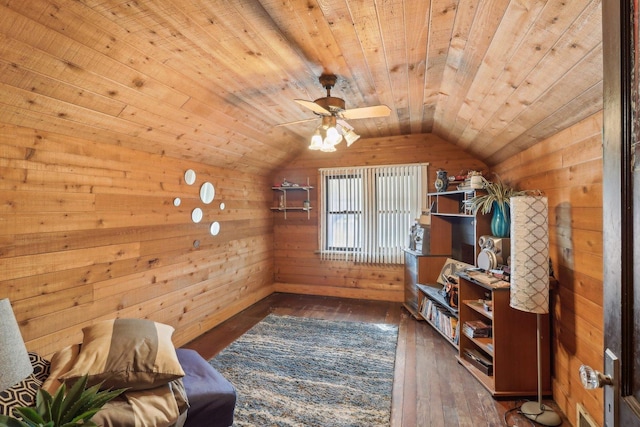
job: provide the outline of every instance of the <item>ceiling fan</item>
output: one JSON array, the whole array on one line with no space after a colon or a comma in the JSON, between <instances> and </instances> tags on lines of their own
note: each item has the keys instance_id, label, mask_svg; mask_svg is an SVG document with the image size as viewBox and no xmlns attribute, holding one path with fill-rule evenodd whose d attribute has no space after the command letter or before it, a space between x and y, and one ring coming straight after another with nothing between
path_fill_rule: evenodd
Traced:
<instances>
[{"instance_id":1,"label":"ceiling fan","mask_svg":"<svg viewBox=\"0 0 640 427\"><path fill-rule=\"evenodd\" d=\"M335 146L345 139L348 147L360 137L354 132L354 128L346 122L346 120L384 117L389 116L391 110L387 105L381 105L349 109L345 109L345 103L343 99L331 96L331 88L335 85L337 78L334 74L324 74L319 77L319 82L327 90L327 96L312 101L296 99L294 101L322 117L322 122L316 129L311 139L310 150L336 151ZM312 118L276 125L281 126L291 125L318 119Z\"/></svg>"}]
</instances>

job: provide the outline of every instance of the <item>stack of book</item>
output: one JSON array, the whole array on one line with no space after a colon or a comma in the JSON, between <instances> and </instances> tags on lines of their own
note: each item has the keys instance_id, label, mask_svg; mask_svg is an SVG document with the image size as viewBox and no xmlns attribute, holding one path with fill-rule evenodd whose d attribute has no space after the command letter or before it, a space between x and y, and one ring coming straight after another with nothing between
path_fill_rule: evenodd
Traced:
<instances>
[{"instance_id":1,"label":"stack of book","mask_svg":"<svg viewBox=\"0 0 640 427\"><path fill-rule=\"evenodd\" d=\"M492 327L480 320L471 320L465 322L463 326L463 331L465 335L471 338L478 338L491 337L492 333Z\"/></svg>"},{"instance_id":2,"label":"stack of book","mask_svg":"<svg viewBox=\"0 0 640 427\"><path fill-rule=\"evenodd\" d=\"M419 310L422 317L430 323L454 344L458 344L459 338L459 328L458 319L454 316L446 309L428 298L423 297L420 304Z\"/></svg>"}]
</instances>

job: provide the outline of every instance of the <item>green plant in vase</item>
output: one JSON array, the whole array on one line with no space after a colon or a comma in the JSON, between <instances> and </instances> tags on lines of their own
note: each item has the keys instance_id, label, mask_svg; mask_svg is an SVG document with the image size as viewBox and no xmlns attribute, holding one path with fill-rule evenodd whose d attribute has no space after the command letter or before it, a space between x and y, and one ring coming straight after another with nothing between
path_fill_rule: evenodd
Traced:
<instances>
[{"instance_id":1,"label":"green plant in vase","mask_svg":"<svg viewBox=\"0 0 640 427\"><path fill-rule=\"evenodd\" d=\"M493 216L491 222L491 227L492 235L499 237L508 237L510 233L510 197L526 195L533 192L529 190L516 190L512 187L506 184L496 175L496 180L492 182L481 176L483 183L483 189L487 194L478 194L467 202L474 214L479 211L483 214L487 214L493 211Z\"/></svg>"},{"instance_id":2,"label":"green plant in vase","mask_svg":"<svg viewBox=\"0 0 640 427\"><path fill-rule=\"evenodd\" d=\"M0 426L5 427L66 427L77 426L98 427L91 419L105 404L119 395L127 389L99 391L101 383L85 389L88 377L84 376L77 380L67 393L64 383L52 397L46 390L40 389L37 394L35 407L19 407L14 410L21 419L0 415Z\"/></svg>"}]
</instances>

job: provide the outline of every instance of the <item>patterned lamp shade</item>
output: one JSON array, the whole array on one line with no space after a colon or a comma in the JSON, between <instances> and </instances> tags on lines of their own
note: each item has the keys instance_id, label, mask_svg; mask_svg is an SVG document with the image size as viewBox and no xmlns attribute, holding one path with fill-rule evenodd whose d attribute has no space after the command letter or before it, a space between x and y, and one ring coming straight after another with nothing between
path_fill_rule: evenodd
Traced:
<instances>
[{"instance_id":1,"label":"patterned lamp shade","mask_svg":"<svg viewBox=\"0 0 640 427\"><path fill-rule=\"evenodd\" d=\"M510 306L515 309L532 313L545 314L549 312L549 246L548 223L548 202L546 197L540 196L519 196L510 199L511 215L511 283Z\"/></svg>"},{"instance_id":2,"label":"patterned lamp shade","mask_svg":"<svg viewBox=\"0 0 640 427\"><path fill-rule=\"evenodd\" d=\"M0 304L0 391L5 390L29 376L33 371L29 356L23 340L15 317L8 299L1 299Z\"/></svg>"}]
</instances>

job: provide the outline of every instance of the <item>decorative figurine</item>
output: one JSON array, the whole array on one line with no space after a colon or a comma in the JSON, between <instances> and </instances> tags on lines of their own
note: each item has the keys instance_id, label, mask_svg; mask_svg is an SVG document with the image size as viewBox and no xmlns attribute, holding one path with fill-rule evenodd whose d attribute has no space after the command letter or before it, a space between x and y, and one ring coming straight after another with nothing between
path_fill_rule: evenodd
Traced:
<instances>
[{"instance_id":1,"label":"decorative figurine","mask_svg":"<svg viewBox=\"0 0 640 427\"><path fill-rule=\"evenodd\" d=\"M437 172L437 176L434 184L437 191L440 192L446 191L447 188L449 183L447 176L447 171L440 169Z\"/></svg>"}]
</instances>

